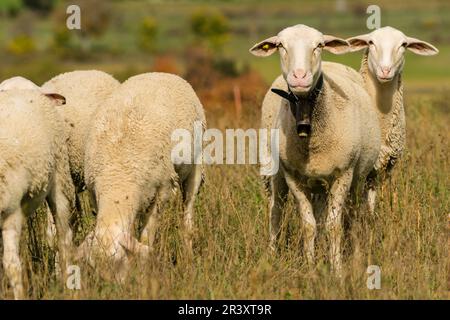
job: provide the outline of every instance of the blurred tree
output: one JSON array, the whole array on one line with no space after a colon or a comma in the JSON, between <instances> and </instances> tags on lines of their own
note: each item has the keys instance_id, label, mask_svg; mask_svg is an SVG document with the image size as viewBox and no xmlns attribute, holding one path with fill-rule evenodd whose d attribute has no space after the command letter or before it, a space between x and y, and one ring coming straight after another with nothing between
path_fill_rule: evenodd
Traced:
<instances>
[{"instance_id":1,"label":"blurred tree","mask_svg":"<svg viewBox=\"0 0 450 320\"><path fill-rule=\"evenodd\" d=\"M56 54L60 57L65 58L71 57L73 52L77 50L73 43L73 39L70 32L67 28L63 27L54 31L53 38L52 48Z\"/></svg>"},{"instance_id":2,"label":"blurred tree","mask_svg":"<svg viewBox=\"0 0 450 320\"><path fill-rule=\"evenodd\" d=\"M70 33L67 28L61 28L57 30L56 30L54 34L54 38L55 44L59 47L69 47L69 46L71 42L71 38Z\"/></svg>"},{"instance_id":3,"label":"blurred tree","mask_svg":"<svg viewBox=\"0 0 450 320\"><path fill-rule=\"evenodd\" d=\"M22 0L1 0L0 3L0 16L16 16L23 7L23 3Z\"/></svg>"},{"instance_id":4,"label":"blurred tree","mask_svg":"<svg viewBox=\"0 0 450 320\"><path fill-rule=\"evenodd\" d=\"M111 4L106 0L98 0L94 1L90 0L77 0L72 3L79 5L81 9L81 28L80 32L81 38L80 38L83 51L87 52L91 51L92 45L92 37L101 37L105 33L108 28L110 23L111 11Z\"/></svg>"},{"instance_id":5,"label":"blurred tree","mask_svg":"<svg viewBox=\"0 0 450 320\"><path fill-rule=\"evenodd\" d=\"M180 72L177 63L177 59L172 56L165 54L160 56L155 57L152 68L153 72L162 72L175 74L179 74Z\"/></svg>"},{"instance_id":6,"label":"blurred tree","mask_svg":"<svg viewBox=\"0 0 450 320\"><path fill-rule=\"evenodd\" d=\"M31 9L45 14L46 13L50 13L55 6L58 1L59 0L23 0L24 4Z\"/></svg>"},{"instance_id":7,"label":"blurred tree","mask_svg":"<svg viewBox=\"0 0 450 320\"><path fill-rule=\"evenodd\" d=\"M108 29L110 24L111 12L111 3L107 0L73 0L71 1L65 1L54 13L53 48L58 55L64 58L71 58L79 60L84 60L90 57L94 49L93 42L94 38L100 38ZM67 16L66 9L71 4L79 6L81 11L81 30L69 30L66 25Z\"/></svg>"},{"instance_id":8,"label":"blurred tree","mask_svg":"<svg viewBox=\"0 0 450 320\"><path fill-rule=\"evenodd\" d=\"M25 10L18 15L13 21L12 19L12 24L9 31L10 36L20 35L23 34L31 36L36 30L36 23L38 23L38 16L33 12L29 10Z\"/></svg>"},{"instance_id":9,"label":"blurred tree","mask_svg":"<svg viewBox=\"0 0 450 320\"><path fill-rule=\"evenodd\" d=\"M7 51L14 55L19 56L27 55L35 52L36 48L33 38L27 35L23 34L15 37L7 44Z\"/></svg>"},{"instance_id":10,"label":"blurred tree","mask_svg":"<svg viewBox=\"0 0 450 320\"><path fill-rule=\"evenodd\" d=\"M217 11L214 11L202 9L193 13L190 19L190 23L191 29L195 36L200 40L205 40L210 47L215 50L219 50L228 39L230 30L229 22L225 16L221 13Z\"/></svg>"},{"instance_id":11,"label":"blurred tree","mask_svg":"<svg viewBox=\"0 0 450 320\"><path fill-rule=\"evenodd\" d=\"M151 17L145 17L142 21L139 28L138 40L138 44L141 49L149 53L153 53L157 51L157 43L156 43L158 32L158 28L157 21Z\"/></svg>"},{"instance_id":12,"label":"blurred tree","mask_svg":"<svg viewBox=\"0 0 450 320\"><path fill-rule=\"evenodd\" d=\"M37 51L37 46L33 38L33 31L35 31L36 19L36 14L28 10L19 14L16 18L12 20L12 24L8 28L8 36L5 45L6 51L15 56L20 56L29 55Z\"/></svg>"},{"instance_id":13,"label":"blurred tree","mask_svg":"<svg viewBox=\"0 0 450 320\"><path fill-rule=\"evenodd\" d=\"M233 59L225 57L220 57L222 58L218 58L214 59L214 63L213 65L223 76L232 77L236 77L240 75L241 71L239 69L237 61Z\"/></svg>"},{"instance_id":14,"label":"blurred tree","mask_svg":"<svg viewBox=\"0 0 450 320\"><path fill-rule=\"evenodd\" d=\"M107 0L74 0L67 2L67 5L70 4L78 5L81 10L81 33L85 36L96 36L98 37L104 34L108 28L110 23L111 11L111 3Z\"/></svg>"}]
</instances>

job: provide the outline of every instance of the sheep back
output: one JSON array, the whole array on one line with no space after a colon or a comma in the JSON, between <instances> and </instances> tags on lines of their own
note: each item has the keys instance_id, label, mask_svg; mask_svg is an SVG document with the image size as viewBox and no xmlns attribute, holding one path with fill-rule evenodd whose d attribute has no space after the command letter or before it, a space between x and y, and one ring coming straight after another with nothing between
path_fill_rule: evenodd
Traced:
<instances>
[{"instance_id":1,"label":"sheep back","mask_svg":"<svg viewBox=\"0 0 450 320\"><path fill-rule=\"evenodd\" d=\"M110 75L101 71L91 70L86 71L75 71L61 74L51 79L42 86L42 90L57 92L63 95L66 99L66 107L58 109L64 121L64 127L68 136L68 149L70 157L70 166L73 179L78 189L83 188L84 182L84 149L86 142L88 132L94 111L103 105L103 101L121 84Z\"/></svg>"}]
</instances>

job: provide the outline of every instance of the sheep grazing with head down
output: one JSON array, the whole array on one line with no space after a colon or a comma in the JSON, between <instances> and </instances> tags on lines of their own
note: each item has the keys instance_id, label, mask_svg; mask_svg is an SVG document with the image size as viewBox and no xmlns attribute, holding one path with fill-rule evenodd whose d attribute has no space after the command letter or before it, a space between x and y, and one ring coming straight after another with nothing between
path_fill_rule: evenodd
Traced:
<instances>
[{"instance_id":1,"label":"sheep grazing with head down","mask_svg":"<svg viewBox=\"0 0 450 320\"><path fill-rule=\"evenodd\" d=\"M175 129L186 129L193 135L195 121L204 129L206 124L202 105L191 86L184 80L177 76L163 73L149 73L132 77L125 82L104 102L105 106L97 110L87 142L85 161L85 176L88 188L95 194L98 210L96 227L81 246L79 254L88 258L93 265L99 256L111 259L119 280L124 279L129 266L128 259L130 254L147 255L153 244L158 219L164 205L172 196L178 183L181 187L184 201L187 250L190 250L194 201L202 179L201 166L193 162L177 165L172 162L171 153L175 143L171 138ZM140 216L144 226L142 232L136 238L133 232L133 227Z\"/></svg>"},{"instance_id":2,"label":"sheep grazing with head down","mask_svg":"<svg viewBox=\"0 0 450 320\"><path fill-rule=\"evenodd\" d=\"M110 75L104 72L95 70L82 70L69 72L58 75L48 81L42 85L42 90L52 92L57 92L63 95L66 100L66 104L64 108L58 108L58 112L63 120L63 125L67 138L67 145L71 175L75 186L75 203L79 214L86 213L80 197L80 193L85 190L84 173L84 156L87 137L91 124L93 115L96 109L103 106L103 102L120 84L117 80ZM48 215L48 224L47 233L49 245L52 245L55 233L51 215ZM86 192L86 199L90 205L90 209L94 209L92 195ZM74 228L80 222L79 215L74 215L73 219L77 219L72 221Z\"/></svg>"},{"instance_id":3,"label":"sheep grazing with head down","mask_svg":"<svg viewBox=\"0 0 450 320\"><path fill-rule=\"evenodd\" d=\"M341 238L342 234L341 217L348 192L356 193L375 163L380 147L380 132L374 108L370 102L370 98L359 80L350 78L347 69L332 66L333 72L328 72L321 67L321 51L326 50L337 54L346 52L350 49L347 41L331 36L325 35L314 29L304 25L297 25L283 30L276 36L267 39L253 46L249 51L255 55L264 57L279 51L281 61L282 75L271 85L276 93L268 92L264 100L262 111L263 126L279 129L279 146L280 170L270 178L271 216L271 247L274 247L279 234L281 213L289 190L292 192L303 220L305 235L304 242L307 260L312 263L314 259L314 246L316 231L316 217L321 217L322 210L326 209L325 226L330 243L330 258L333 269L339 276L341 269ZM311 198L316 195L325 199L325 203L314 203Z\"/></svg>"},{"instance_id":4,"label":"sheep grazing with head down","mask_svg":"<svg viewBox=\"0 0 450 320\"><path fill-rule=\"evenodd\" d=\"M0 84L0 228L2 232L4 250L3 255L3 261L5 273L8 277L16 299L24 298L24 292L22 278L22 270L19 251L21 232L25 219L46 199L56 223L61 266L67 265L72 244L72 235L69 225L69 220L72 210L74 190L70 174L66 143L62 122L56 110L58 104L64 103L64 97L58 94L44 91L30 81L20 77L16 77L5 81Z\"/></svg>"},{"instance_id":5,"label":"sheep grazing with head down","mask_svg":"<svg viewBox=\"0 0 450 320\"><path fill-rule=\"evenodd\" d=\"M405 61L405 53L407 49L415 54L428 56L438 54L438 49L426 42L406 36L400 31L391 27L383 27L370 33L347 39L353 51L365 49L360 70L367 90L374 101L382 133L382 143L380 153L370 178L370 185L368 191L370 212L374 212L376 195L375 188L376 177L381 175L381 179L391 170L404 150L406 142L406 130L405 115L403 103L403 93L402 72Z\"/></svg>"}]
</instances>

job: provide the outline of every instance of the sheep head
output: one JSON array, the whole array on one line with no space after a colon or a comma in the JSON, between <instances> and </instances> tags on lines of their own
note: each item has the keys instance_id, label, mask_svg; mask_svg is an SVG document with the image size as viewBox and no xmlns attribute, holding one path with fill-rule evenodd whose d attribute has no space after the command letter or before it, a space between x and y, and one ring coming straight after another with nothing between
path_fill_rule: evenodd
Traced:
<instances>
[{"instance_id":1,"label":"sheep head","mask_svg":"<svg viewBox=\"0 0 450 320\"><path fill-rule=\"evenodd\" d=\"M346 40L323 34L313 28L303 25L296 25L283 30L276 36L271 37L256 44L249 51L256 56L266 57L272 54L276 51L279 51L282 71L284 77L291 91L298 96L306 96L315 86L321 74L321 53L323 49L331 52L335 54L340 54L348 52L350 48Z\"/></svg>"},{"instance_id":2,"label":"sheep head","mask_svg":"<svg viewBox=\"0 0 450 320\"><path fill-rule=\"evenodd\" d=\"M384 27L367 34L361 35L347 39L351 46L351 51L357 51L368 47L368 66L370 73L376 77L380 83L390 82L394 77L402 72L405 60L405 53L407 49L416 54L428 56L437 54L440 51L432 45L426 42L407 36L402 32L392 27Z\"/></svg>"},{"instance_id":3,"label":"sheep head","mask_svg":"<svg viewBox=\"0 0 450 320\"><path fill-rule=\"evenodd\" d=\"M18 76L7 79L0 83L0 91L21 90L34 90L42 94L51 100L54 104L58 105L62 105L66 104L66 100L64 96L54 92L48 91L42 89L33 82L23 77Z\"/></svg>"}]
</instances>

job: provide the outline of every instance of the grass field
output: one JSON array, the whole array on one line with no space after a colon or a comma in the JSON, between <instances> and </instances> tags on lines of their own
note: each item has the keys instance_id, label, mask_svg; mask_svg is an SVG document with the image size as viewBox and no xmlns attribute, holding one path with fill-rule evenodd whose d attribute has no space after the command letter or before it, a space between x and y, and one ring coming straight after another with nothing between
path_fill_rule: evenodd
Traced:
<instances>
[{"instance_id":1,"label":"grass field","mask_svg":"<svg viewBox=\"0 0 450 320\"><path fill-rule=\"evenodd\" d=\"M434 43L440 50L440 54L430 58L407 54L405 69L405 105L407 120L407 148L391 177L380 189L375 217L361 212L353 218L345 237L344 276L339 281L331 274L327 257L327 245L320 224L317 248L317 265L312 268L308 267L302 252L301 220L290 198L283 221L282 240L285 244L276 255L268 250L269 229L268 200L260 180L258 167L247 165L207 166L206 179L196 202L194 257L187 257L182 244L181 195L173 200L163 216L156 242L156 252L148 260L135 266L124 285L102 279L96 271L85 265L81 265L81 291L64 290L64 284L56 280L52 264L54 253L43 244L44 226L42 213L37 213L24 235L22 251L27 286L32 299L346 299L449 299L450 277L449 241L450 187L449 133L450 113L450 37L447 32L450 26L450 2L434 0L408 2L384 0L377 2L383 10L383 24L393 24L410 35ZM364 10L371 1L348 2L352 9L345 13L335 13L333 1L299 1L296 6L290 1L251 0L243 2L173 1L168 4L160 1L114 1L115 12L124 13L119 25L115 24L97 41L99 47L113 48L114 52L84 61L58 60L47 48L25 58L7 57L0 62L0 79L19 74L41 83L63 71L95 68L109 72L121 80L134 73L151 71L154 56L139 52L132 34L134 22L147 15L156 15L161 27L159 42L160 56L169 53L181 62L181 71L189 61L183 60L183 50L192 43L190 36L184 33L189 15L200 8L213 8L225 13L232 26L229 42L225 45L223 55L234 59L239 64L247 64L265 80L261 93L280 71L278 56L258 60L246 52L255 42L272 35L284 27L296 23L310 24L325 32L345 37L366 32ZM242 118L236 119L232 113L212 108L205 102L208 126L222 129L237 127L258 127L263 94L258 93L255 102L244 104ZM51 39L51 19L38 18L34 35L43 49ZM366 285L368 265L378 265L381 269L381 290L369 290ZM361 53L340 56L324 55L324 59L336 61L359 68ZM6 42L16 20L1 19L0 24L0 43ZM0 265L0 299L11 299L12 293ZM93 226L93 218L87 216L76 236L82 238ZM98 269L108 270L106 263Z\"/></svg>"},{"instance_id":2,"label":"grass field","mask_svg":"<svg viewBox=\"0 0 450 320\"><path fill-rule=\"evenodd\" d=\"M311 269L306 265L301 249L301 221L291 199L286 211L282 236L287 245L275 256L268 251L268 203L262 188L257 166L211 166L206 169L206 180L196 204L194 257L191 261L185 256L181 239L181 200L173 201L164 215L157 240L155 255L142 265L138 266L124 285L101 280L98 274L86 266L82 266L82 290L63 292L63 286L47 273L47 268L42 268L47 262L38 260L42 250L22 248L27 261L31 297L48 299L63 298L110 299L114 298L165 299L337 299L448 299L448 232L447 225L449 202L449 146L447 132L450 119L448 109L448 94L442 93L434 98L421 99L411 98L407 104L408 138L405 155L394 171L392 178L381 188L375 217L368 216L363 213L353 219L346 238L344 277L341 281L336 280L330 272L326 256L326 242L319 235L317 267ZM369 265L381 266L381 290L368 290L366 286L367 277L366 270ZM3 277L0 293L0 299L11 298ZM249 115L246 121L253 123L259 115ZM212 127L215 121L212 115L209 121ZM100 269L108 270L107 264Z\"/></svg>"}]
</instances>

